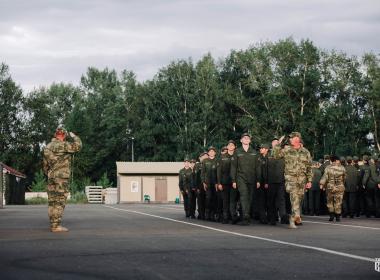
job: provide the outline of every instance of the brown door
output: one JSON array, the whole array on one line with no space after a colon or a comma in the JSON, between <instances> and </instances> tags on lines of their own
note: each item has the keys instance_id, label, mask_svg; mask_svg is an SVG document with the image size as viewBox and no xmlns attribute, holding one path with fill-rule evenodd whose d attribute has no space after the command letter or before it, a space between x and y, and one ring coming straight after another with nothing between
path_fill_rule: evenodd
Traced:
<instances>
[{"instance_id":1,"label":"brown door","mask_svg":"<svg viewBox=\"0 0 380 280\"><path fill-rule=\"evenodd\" d=\"M155 181L155 201L161 202L159 201L166 202L167 200L167 180L166 178L162 179L160 178L156 178Z\"/></svg>"}]
</instances>

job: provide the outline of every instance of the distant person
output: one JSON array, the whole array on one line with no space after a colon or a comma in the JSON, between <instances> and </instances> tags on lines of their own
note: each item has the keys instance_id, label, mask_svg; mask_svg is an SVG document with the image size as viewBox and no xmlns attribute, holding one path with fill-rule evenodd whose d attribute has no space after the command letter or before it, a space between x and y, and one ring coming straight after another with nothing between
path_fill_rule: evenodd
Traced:
<instances>
[{"instance_id":1,"label":"distant person","mask_svg":"<svg viewBox=\"0 0 380 280\"><path fill-rule=\"evenodd\" d=\"M53 140L44 148L43 155L43 168L44 172L48 177L48 184L47 188L48 200L48 215L50 220L51 232L66 232L69 230L61 225L64 210L69 191L69 180L71 172L71 165L72 155L81 150L82 143L79 137L72 132L68 133L62 125L57 127ZM67 135L70 135L72 141L66 141Z\"/></svg>"},{"instance_id":2,"label":"distant person","mask_svg":"<svg viewBox=\"0 0 380 280\"><path fill-rule=\"evenodd\" d=\"M326 188L327 202L327 206L330 216L329 221L333 221L335 216L336 221L340 223L340 218L342 210L342 206L343 196L345 189L346 169L342 165L339 158L336 156L331 156L330 158L331 164L327 166L320 182L320 189Z\"/></svg>"}]
</instances>

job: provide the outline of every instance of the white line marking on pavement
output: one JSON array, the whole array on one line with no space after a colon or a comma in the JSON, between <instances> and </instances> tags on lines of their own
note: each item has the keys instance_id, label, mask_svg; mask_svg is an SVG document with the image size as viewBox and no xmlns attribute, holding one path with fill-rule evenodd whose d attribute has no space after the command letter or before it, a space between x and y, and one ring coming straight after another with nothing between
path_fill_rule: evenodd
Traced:
<instances>
[{"instance_id":1,"label":"white line marking on pavement","mask_svg":"<svg viewBox=\"0 0 380 280\"><path fill-rule=\"evenodd\" d=\"M210 230L238 236L270 242L280 244L301 248L322 252L330 254L337 255L354 259L371 262L375 262L375 259L370 258L362 256L350 254L323 248L305 245L288 242L274 239L265 238L257 236L239 233L237 232L229 231L211 227L193 223L187 222L182 221L170 218L160 216L132 210L122 209L116 207L108 206L104 206L104 207L116 210L143 215L156 218L174 222L193 226Z\"/></svg>"},{"instance_id":2,"label":"white line marking on pavement","mask_svg":"<svg viewBox=\"0 0 380 280\"><path fill-rule=\"evenodd\" d=\"M333 226L337 226L348 227L364 229L376 230L380 230L380 228L364 226L354 225L341 224L333 223L322 222L308 221L303 220L303 222L308 223L321 224ZM164 209L169 209L185 211L181 208L169 206L159 206L153 205L150 207L156 207ZM305 218L310 218L308 217L302 217Z\"/></svg>"},{"instance_id":3,"label":"white line marking on pavement","mask_svg":"<svg viewBox=\"0 0 380 280\"><path fill-rule=\"evenodd\" d=\"M365 226L351 225L341 224L333 223L321 222L307 221L303 220L302 222L309 223L317 224L321 224L333 226L337 226L348 227L364 229L376 230L380 230L380 228L370 227Z\"/></svg>"}]
</instances>

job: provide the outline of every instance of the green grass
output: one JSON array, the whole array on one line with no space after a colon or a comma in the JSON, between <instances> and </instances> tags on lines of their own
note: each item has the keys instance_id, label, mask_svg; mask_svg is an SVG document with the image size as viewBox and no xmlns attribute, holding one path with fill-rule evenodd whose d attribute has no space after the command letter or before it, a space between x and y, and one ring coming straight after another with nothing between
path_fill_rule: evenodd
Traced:
<instances>
[{"instance_id":1,"label":"green grass","mask_svg":"<svg viewBox=\"0 0 380 280\"><path fill-rule=\"evenodd\" d=\"M40 197L33 197L35 198L26 199L25 202L26 205L42 205L46 204L46 205L48 204L48 200L46 198Z\"/></svg>"}]
</instances>

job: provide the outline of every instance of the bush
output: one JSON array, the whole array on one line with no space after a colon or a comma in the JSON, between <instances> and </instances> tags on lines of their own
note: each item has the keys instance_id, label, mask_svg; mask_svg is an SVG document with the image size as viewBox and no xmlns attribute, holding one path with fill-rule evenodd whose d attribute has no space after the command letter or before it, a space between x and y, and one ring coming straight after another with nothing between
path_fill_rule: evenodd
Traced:
<instances>
[{"instance_id":1,"label":"bush","mask_svg":"<svg viewBox=\"0 0 380 280\"><path fill-rule=\"evenodd\" d=\"M42 192L46 191L46 187L47 183L45 177L45 176L42 170L41 170L37 172L36 171L34 180L32 184L32 191L35 192Z\"/></svg>"},{"instance_id":2,"label":"bush","mask_svg":"<svg viewBox=\"0 0 380 280\"><path fill-rule=\"evenodd\" d=\"M106 171L102 176L99 181L96 182L97 187L98 186L102 186L104 188L112 188L112 183L108 178Z\"/></svg>"},{"instance_id":3,"label":"bush","mask_svg":"<svg viewBox=\"0 0 380 280\"><path fill-rule=\"evenodd\" d=\"M44 205L48 204L48 200L47 198L39 197L36 197L32 198L25 200L25 204L28 205Z\"/></svg>"},{"instance_id":4,"label":"bush","mask_svg":"<svg viewBox=\"0 0 380 280\"><path fill-rule=\"evenodd\" d=\"M88 202L86 194L81 192L75 192L71 197L67 202L67 203L72 204L84 204Z\"/></svg>"}]
</instances>

